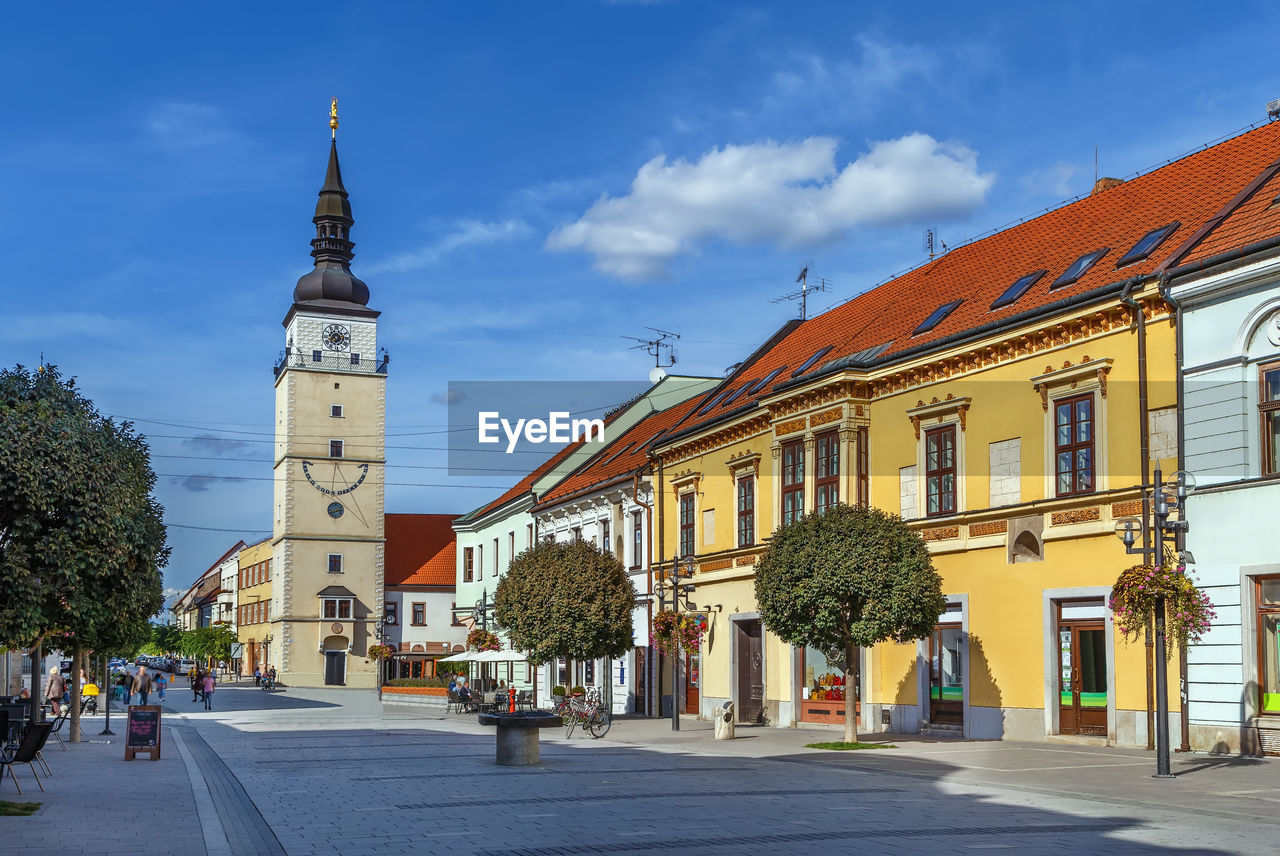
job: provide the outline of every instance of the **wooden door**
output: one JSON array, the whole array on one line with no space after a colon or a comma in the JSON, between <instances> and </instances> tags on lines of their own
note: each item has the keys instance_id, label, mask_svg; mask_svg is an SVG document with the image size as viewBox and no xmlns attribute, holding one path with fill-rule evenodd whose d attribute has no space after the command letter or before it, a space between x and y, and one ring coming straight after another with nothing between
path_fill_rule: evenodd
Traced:
<instances>
[{"instance_id":1,"label":"wooden door","mask_svg":"<svg viewBox=\"0 0 1280 856\"><path fill-rule=\"evenodd\" d=\"M325 685L345 685L345 652L325 651Z\"/></svg>"},{"instance_id":2,"label":"wooden door","mask_svg":"<svg viewBox=\"0 0 1280 856\"><path fill-rule=\"evenodd\" d=\"M647 664L648 648L635 648L634 653L634 663L633 678L635 686L635 701L634 712L640 715L649 716L647 685L648 677L646 665Z\"/></svg>"},{"instance_id":3,"label":"wooden door","mask_svg":"<svg viewBox=\"0 0 1280 856\"><path fill-rule=\"evenodd\" d=\"M699 693L701 656L701 652L686 652L684 668L684 692L685 696L684 713L697 715L700 711L699 701L701 697Z\"/></svg>"},{"instance_id":4,"label":"wooden door","mask_svg":"<svg viewBox=\"0 0 1280 856\"><path fill-rule=\"evenodd\" d=\"M762 625L758 619L734 622L737 639L737 722L748 723L758 723L763 716L764 706Z\"/></svg>"},{"instance_id":5,"label":"wooden door","mask_svg":"<svg viewBox=\"0 0 1280 856\"><path fill-rule=\"evenodd\" d=\"M928 662L930 678L929 722L933 724L963 725L963 687L964 677L963 636L961 624L941 624L936 626L929 640Z\"/></svg>"},{"instance_id":6,"label":"wooden door","mask_svg":"<svg viewBox=\"0 0 1280 856\"><path fill-rule=\"evenodd\" d=\"M1105 630L1102 622L1071 622L1059 624L1059 732L1063 734L1077 734L1106 736L1108 700L1106 663Z\"/></svg>"}]
</instances>

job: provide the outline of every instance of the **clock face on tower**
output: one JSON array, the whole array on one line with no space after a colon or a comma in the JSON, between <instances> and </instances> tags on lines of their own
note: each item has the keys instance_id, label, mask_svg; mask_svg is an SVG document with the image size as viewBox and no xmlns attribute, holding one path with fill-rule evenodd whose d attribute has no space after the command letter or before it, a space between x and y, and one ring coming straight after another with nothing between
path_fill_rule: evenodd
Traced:
<instances>
[{"instance_id":1,"label":"clock face on tower","mask_svg":"<svg viewBox=\"0 0 1280 856\"><path fill-rule=\"evenodd\" d=\"M351 339L349 326L338 324L329 324L323 329L321 340L326 349L334 351L344 351L348 349Z\"/></svg>"}]
</instances>

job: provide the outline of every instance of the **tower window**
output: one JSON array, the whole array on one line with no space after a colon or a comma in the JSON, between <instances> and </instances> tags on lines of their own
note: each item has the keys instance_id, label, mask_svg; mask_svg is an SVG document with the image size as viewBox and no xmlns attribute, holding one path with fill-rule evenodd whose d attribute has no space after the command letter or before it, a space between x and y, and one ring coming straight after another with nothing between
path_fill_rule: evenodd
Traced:
<instances>
[{"instance_id":1,"label":"tower window","mask_svg":"<svg viewBox=\"0 0 1280 856\"><path fill-rule=\"evenodd\" d=\"M352 353L350 356L350 364L355 365L360 365L360 353Z\"/></svg>"},{"instance_id":2,"label":"tower window","mask_svg":"<svg viewBox=\"0 0 1280 856\"><path fill-rule=\"evenodd\" d=\"M328 573L343 573L343 554L328 554Z\"/></svg>"},{"instance_id":3,"label":"tower window","mask_svg":"<svg viewBox=\"0 0 1280 856\"><path fill-rule=\"evenodd\" d=\"M330 440L329 447L329 456L332 458L342 458L344 449L344 441L340 440Z\"/></svg>"},{"instance_id":4,"label":"tower window","mask_svg":"<svg viewBox=\"0 0 1280 856\"><path fill-rule=\"evenodd\" d=\"M336 418L343 418L343 406L339 404L332 404L331 407L331 417Z\"/></svg>"},{"instance_id":5,"label":"tower window","mask_svg":"<svg viewBox=\"0 0 1280 856\"><path fill-rule=\"evenodd\" d=\"M312 362L321 362L322 358L322 351L318 350L312 350Z\"/></svg>"}]
</instances>

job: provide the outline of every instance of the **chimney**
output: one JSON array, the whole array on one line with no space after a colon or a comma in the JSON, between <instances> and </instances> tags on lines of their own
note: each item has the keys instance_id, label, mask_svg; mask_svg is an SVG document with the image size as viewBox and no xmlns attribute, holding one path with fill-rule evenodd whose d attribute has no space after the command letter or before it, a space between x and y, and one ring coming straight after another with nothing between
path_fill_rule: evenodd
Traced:
<instances>
[{"instance_id":1,"label":"chimney","mask_svg":"<svg viewBox=\"0 0 1280 856\"><path fill-rule=\"evenodd\" d=\"M1106 190L1124 183L1123 179L1108 177L1103 177L1096 180L1090 195L1096 195Z\"/></svg>"}]
</instances>

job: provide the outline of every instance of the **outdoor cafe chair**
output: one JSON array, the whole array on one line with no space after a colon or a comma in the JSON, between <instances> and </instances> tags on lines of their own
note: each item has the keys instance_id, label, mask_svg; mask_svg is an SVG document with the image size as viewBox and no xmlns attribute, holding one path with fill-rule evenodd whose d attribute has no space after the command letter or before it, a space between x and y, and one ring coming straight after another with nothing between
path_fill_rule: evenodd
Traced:
<instances>
[{"instance_id":1,"label":"outdoor cafe chair","mask_svg":"<svg viewBox=\"0 0 1280 856\"><path fill-rule=\"evenodd\" d=\"M0 752L0 780L7 769L20 795L24 793L13 769L15 764L27 764L36 779L41 791L45 790L35 763L39 758L40 751L52 730L53 724L49 722L35 723L27 728L20 743L15 750ZM49 769L44 764L47 774Z\"/></svg>"}]
</instances>

